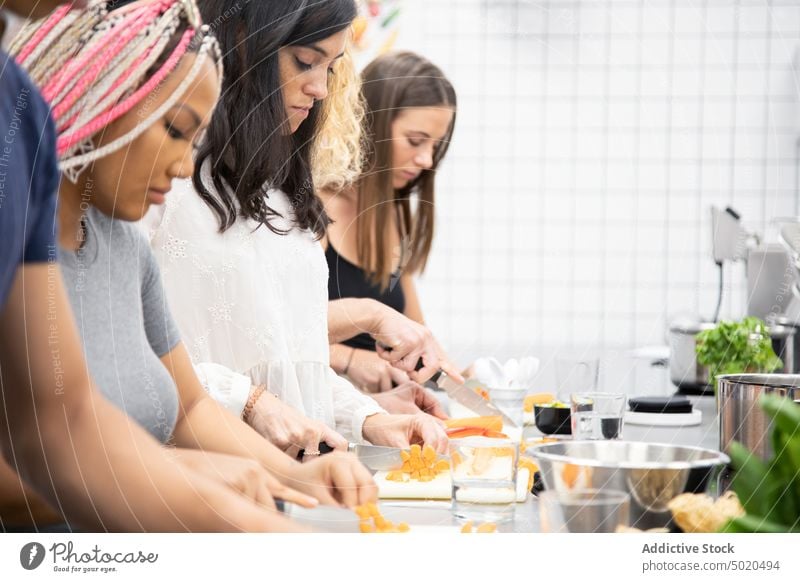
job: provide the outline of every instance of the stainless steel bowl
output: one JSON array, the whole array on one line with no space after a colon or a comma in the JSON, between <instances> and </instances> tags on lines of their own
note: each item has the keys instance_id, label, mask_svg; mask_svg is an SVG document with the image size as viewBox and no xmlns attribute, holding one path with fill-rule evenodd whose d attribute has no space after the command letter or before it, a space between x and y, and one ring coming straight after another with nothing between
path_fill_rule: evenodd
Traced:
<instances>
[{"instance_id":1,"label":"stainless steel bowl","mask_svg":"<svg viewBox=\"0 0 800 582\"><path fill-rule=\"evenodd\" d=\"M730 461L728 456L718 451L694 447L627 441L564 441L533 446L527 451L537 460L546 489L560 491L577 491L585 489L609 489L625 491L631 495L631 525L638 528L669 527L672 516L667 507L668 502L679 494L687 492L701 493L706 491L717 492L718 478L722 470Z\"/></svg>"}]
</instances>

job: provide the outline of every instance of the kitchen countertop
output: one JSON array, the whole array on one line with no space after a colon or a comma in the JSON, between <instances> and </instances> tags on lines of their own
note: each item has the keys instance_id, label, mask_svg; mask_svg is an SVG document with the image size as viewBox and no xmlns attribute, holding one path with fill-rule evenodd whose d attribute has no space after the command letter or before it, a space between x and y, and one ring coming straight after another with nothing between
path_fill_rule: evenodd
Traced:
<instances>
[{"instance_id":1,"label":"kitchen countertop","mask_svg":"<svg viewBox=\"0 0 800 582\"><path fill-rule=\"evenodd\" d=\"M624 440L664 443L718 449L718 426L715 400L711 397L691 397L694 406L702 412L703 417L701 425L688 427L654 427L626 424L623 430ZM463 522L452 516L449 501L382 500L379 504L383 516L394 523L405 522L411 526L411 533L457 533ZM320 507L309 511L292 505L288 514L317 531L345 533L358 533L358 520L353 512L344 509ZM498 531L508 533L533 533L539 531L537 498L530 494L525 502L516 504L514 519L498 525ZM536 427L525 427L525 438L532 438L540 434Z\"/></svg>"}]
</instances>

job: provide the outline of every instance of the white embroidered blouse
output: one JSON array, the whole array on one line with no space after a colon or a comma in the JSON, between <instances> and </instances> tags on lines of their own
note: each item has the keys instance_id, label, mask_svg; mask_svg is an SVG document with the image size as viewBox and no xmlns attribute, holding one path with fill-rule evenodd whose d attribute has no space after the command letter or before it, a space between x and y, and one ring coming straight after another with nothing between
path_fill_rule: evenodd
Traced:
<instances>
[{"instance_id":1,"label":"white embroidered blouse","mask_svg":"<svg viewBox=\"0 0 800 582\"><path fill-rule=\"evenodd\" d=\"M216 215L196 193L190 180L175 180L164 205L152 208L141 224L150 236L151 246L158 261L171 310L200 377L209 393L235 414L241 415L252 384L266 384L268 390L296 409L333 427L351 442L363 442L362 425L367 416L384 411L373 399L363 394L330 368L327 322L328 292L327 288L328 270L323 250L310 231L293 228L291 203L285 193L275 190L268 192L269 206L281 214L271 222L277 229L292 229L282 236L251 220L238 219L233 226L220 235Z\"/></svg>"}]
</instances>

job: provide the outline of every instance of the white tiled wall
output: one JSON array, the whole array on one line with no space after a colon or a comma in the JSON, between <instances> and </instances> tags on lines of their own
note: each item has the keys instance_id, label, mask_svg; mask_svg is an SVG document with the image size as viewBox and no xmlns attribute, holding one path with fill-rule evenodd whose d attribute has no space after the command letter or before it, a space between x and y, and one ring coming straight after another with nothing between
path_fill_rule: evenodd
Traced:
<instances>
[{"instance_id":1,"label":"white tiled wall","mask_svg":"<svg viewBox=\"0 0 800 582\"><path fill-rule=\"evenodd\" d=\"M800 128L799 89L792 65L800 39L800 5L794 0L428 0L406 0L399 46L419 51L441 66L456 86L461 106L453 147L439 176L437 235L430 267L418 285L426 318L455 358L465 361L477 354L514 355L541 347L584 346L605 350L663 343L666 322L676 314L712 315L719 276L710 255L710 204L732 205L752 228L768 234L770 217L798 214L798 136ZM728 269L722 315L742 316L745 297L742 266Z\"/></svg>"}]
</instances>

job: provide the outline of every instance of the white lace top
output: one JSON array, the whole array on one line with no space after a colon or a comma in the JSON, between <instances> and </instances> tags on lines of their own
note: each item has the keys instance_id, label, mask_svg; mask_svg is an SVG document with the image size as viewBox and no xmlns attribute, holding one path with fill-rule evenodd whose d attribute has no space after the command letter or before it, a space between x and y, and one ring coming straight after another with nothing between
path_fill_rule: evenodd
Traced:
<instances>
[{"instance_id":1,"label":"white lace top","mask_svg":"<svg viewBox=\"0 0 800 582\"><path fill-rule=\"evenodd\" d=\"M279 235L254 221L241 219L220 235L216 215L196 193L190 180L176 180L163 206L153 207L143 221L159 264L170 307L202 382L213 396L235 414L241 415L251 384L263 384L286 403L336 429L351 442L363 442L362 427L365 417L383 411L373 399L361 393L330 368L327 323L328 290L328 268L321 245L309 231L292 228L290 199L281 191L269 191L269 206L282 215L271 222L277 229L291 229L287 235Z\"/></svg>"}]
</instances>

